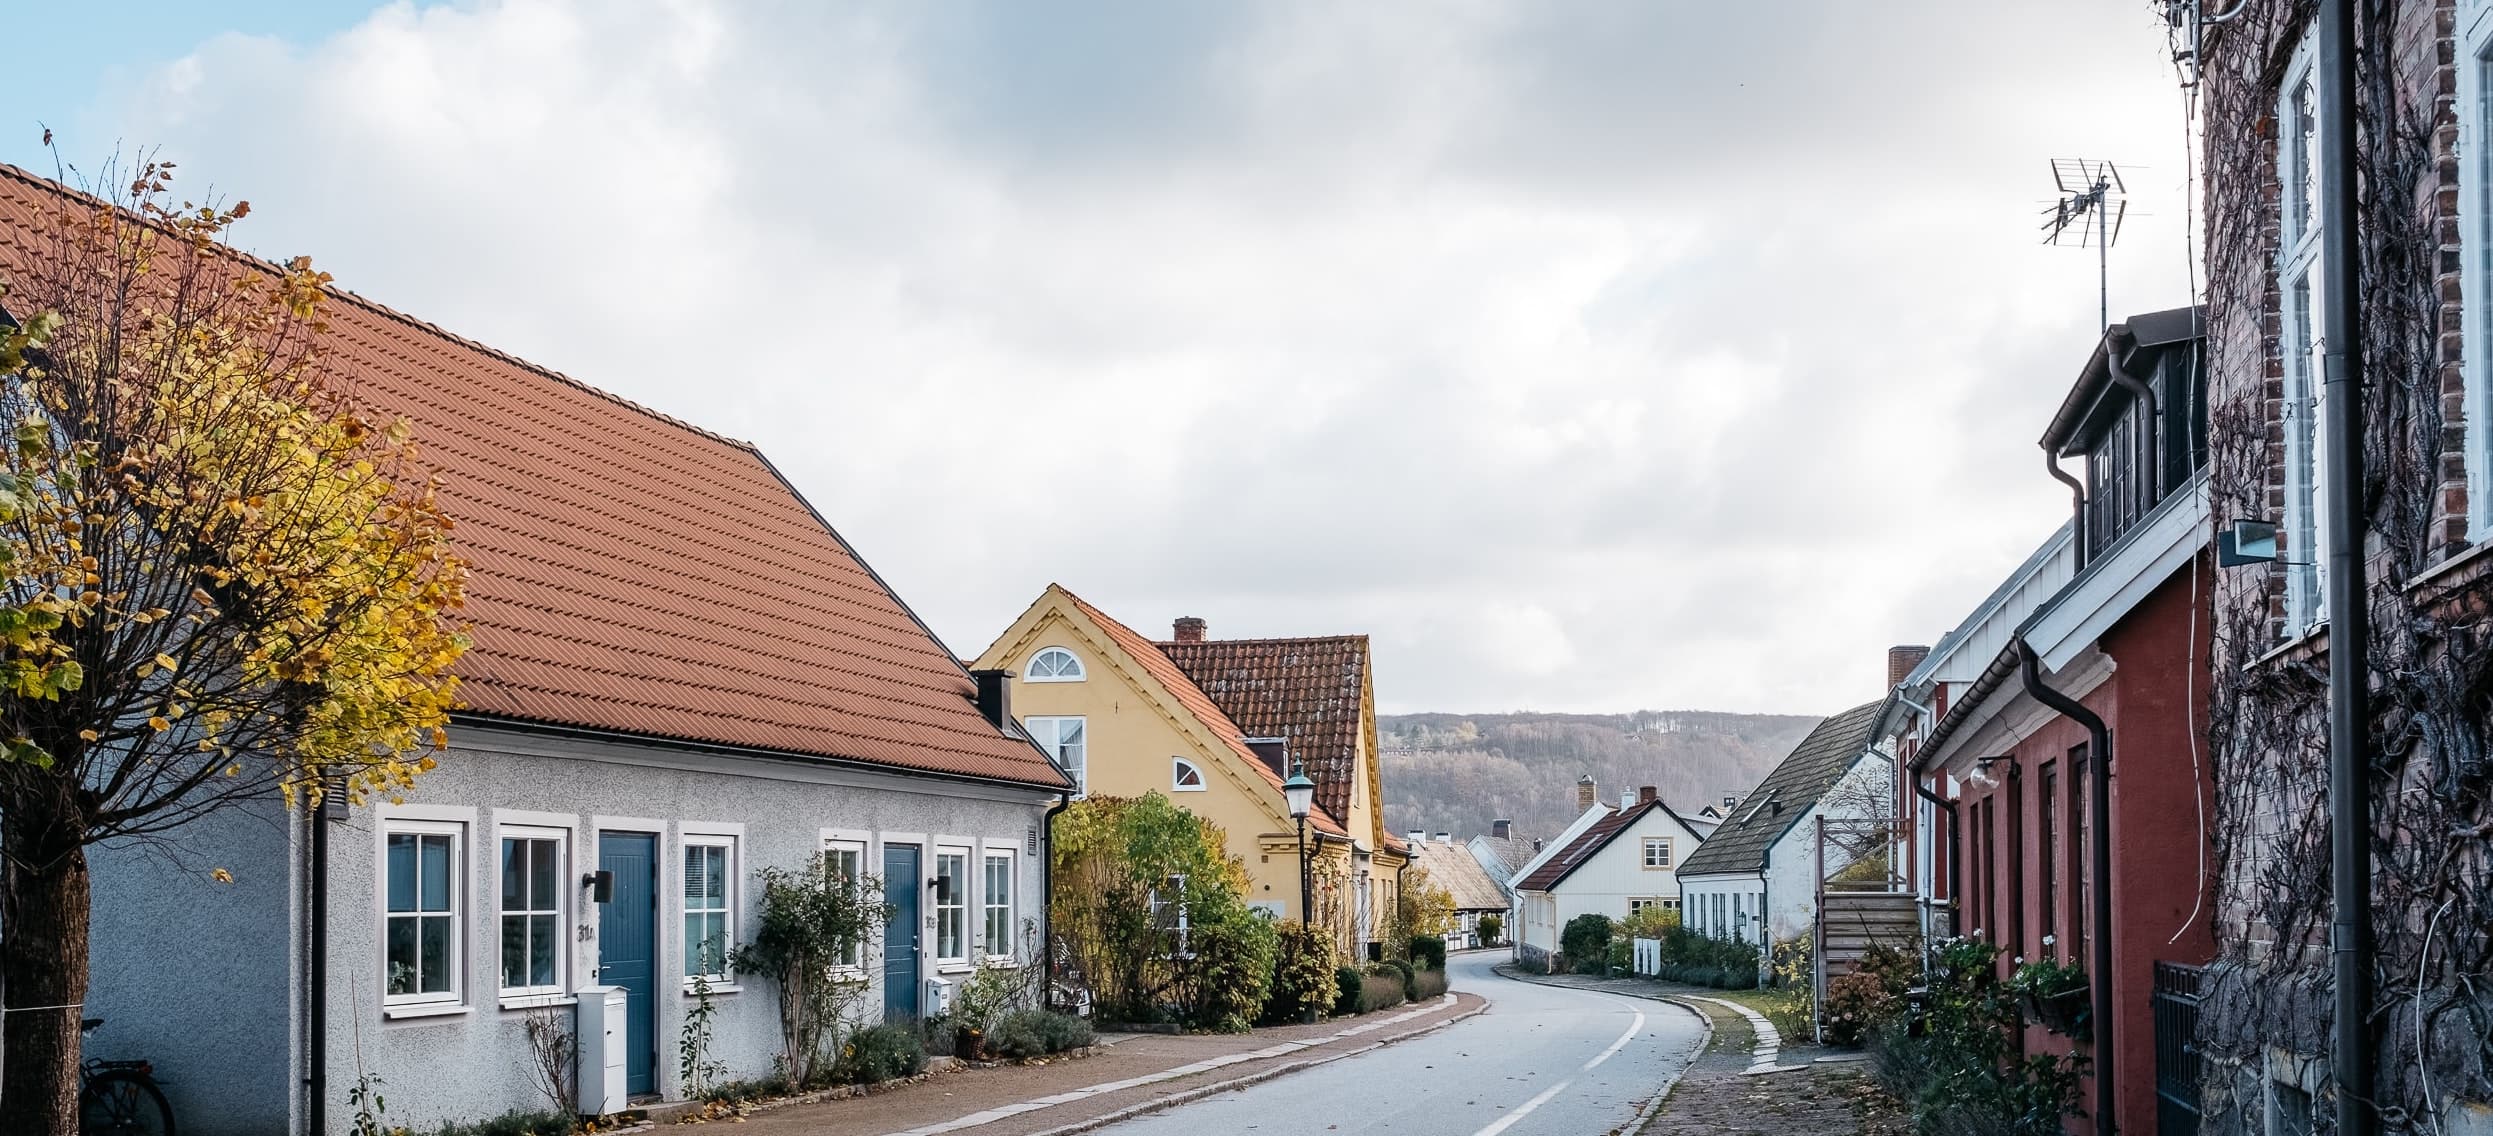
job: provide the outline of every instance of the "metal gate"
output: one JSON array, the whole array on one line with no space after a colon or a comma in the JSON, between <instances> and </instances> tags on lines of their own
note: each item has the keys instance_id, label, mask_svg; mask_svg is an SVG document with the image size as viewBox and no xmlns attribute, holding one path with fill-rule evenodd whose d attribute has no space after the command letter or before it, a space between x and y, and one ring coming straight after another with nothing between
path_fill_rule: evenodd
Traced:
<instances>
[{"instance_id":1,"label":"metal gate","mask_svg":"<svg viewBox=\"0 0 2493 1136\"><path fill-rule=\"evenodd\" d=\"M2197 1136L2200 1124L2200 1084L2202 1060L2195 1043L2203 968L2178 963L2156 962L2152 1000L2157 1100L2157 1130L2160 1136Z\"/></svg>"}]
</instances>

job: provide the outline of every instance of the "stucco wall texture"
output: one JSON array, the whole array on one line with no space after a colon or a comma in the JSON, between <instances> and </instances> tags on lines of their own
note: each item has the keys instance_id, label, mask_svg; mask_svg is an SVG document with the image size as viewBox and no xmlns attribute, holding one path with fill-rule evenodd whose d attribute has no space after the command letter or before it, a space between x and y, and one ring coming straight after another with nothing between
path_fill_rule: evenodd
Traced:
<instances>
[{"instance_id":1,"label":"stucco wall texture","mask_svg":"<svg viewBox=\"0 0 2493 1136\"><path fill-rule=\"evenodd\" d=\"M1042 917L1042 863L1030 850L1055 795L1038 790L895 775L805 762L716 756L605 742L553 739L472 727L454 732L454 748L401 804L366 804L330 827L327 1122L333 1132L351 1126L348 1094L362 1072L380 1077L389 1124L422 1127L549 1106L531 1079L525 1008L503 1008L500 986L498 830L512 825L569 830L564 876L567 990L596 982L598 909L578 884L597 865L599 832L655 832L659 850L656 983L651 1041L659 1095L682 1097L676 1046L692 997L683 987L682 851L687 833L736 836L735 940L747 940L759 904L758 868L801 865L830 833L865 840L868 871L878 873L884 843L920 845L930 875L936 846L1013 850L1015 927ZM303 821L288 821L272 809L181 831L163 852L116 851L98 861L95 957L110 1050L143 1053L159 1063L183 1130L201 1136L288 1130L302 1064L288 1044L302 977L296 865ZM389 1018L382 1008L381 832L391 817L464 824L459 880L463 882L459 1012ZM750 978L716 993L711 1056L732 1080L770 1075L779 1041L775 990ZM864 1018L881 1015L880 940L869 945ZM233 871L233 885L202 882L210 865ZM981 934L974 893L964 921L970 936ZM923 905L930 953L933 903ZM166 872L166 856L191 870Z\"/></svg>"}]
</instances>

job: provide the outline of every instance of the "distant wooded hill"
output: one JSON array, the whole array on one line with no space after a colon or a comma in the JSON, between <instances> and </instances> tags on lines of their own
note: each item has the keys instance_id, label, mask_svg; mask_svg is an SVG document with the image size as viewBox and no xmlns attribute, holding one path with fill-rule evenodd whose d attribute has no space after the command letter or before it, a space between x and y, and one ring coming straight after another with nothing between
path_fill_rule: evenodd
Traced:
<instances>
[{"instance_id":1,"label":"distant wooded hill","mask_svg":"<svg viewBox=\"0 0 2493 1136\"><path fill-rule=\"evenodd\" d=\"M1672 808L1686 812L1746 793L1821 719L1809 716L1737 714L1697 711L1644 711L1628 714L1416 714L1379 716L1386 821L1394 833L1450 831L1458 841L1487 831L1492 819L1512 819L1519 837L1553 837L1576 816L1576 782L1589 772L1603 798L1611 802L1642 785L1656 785Z\"/></svg>"}]
</instances>

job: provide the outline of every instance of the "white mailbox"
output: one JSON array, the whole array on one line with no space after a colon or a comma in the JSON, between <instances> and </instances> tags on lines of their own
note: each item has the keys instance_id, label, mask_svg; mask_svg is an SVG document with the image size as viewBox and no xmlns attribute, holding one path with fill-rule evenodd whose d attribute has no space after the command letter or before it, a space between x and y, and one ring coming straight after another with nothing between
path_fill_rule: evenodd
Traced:
<instances>
[{"instance_id":1,"label":"white mailbox","mask_svg":"<svg viewBox=\"0 0 2493 1136\"><path fill-rule=\"evenodd\" d=\"M924 1016L932 1017L950 1014L953 1005L954 981L943 977L932 977L926 980L925 1004L922 1009Z\"/></svg>"},{"instance_id":2,"label":"white mailbox","mask_svg":"<svg viewBox=\"0 0 2493 1136\"><path fill-rule=\"evenodd\" d=\"M576 1013L578 1108L583 1115L598 1116L621 1112L627 1107L627 991L621 986L589 986L578 991Z\"/></svg>"}]
</instances>

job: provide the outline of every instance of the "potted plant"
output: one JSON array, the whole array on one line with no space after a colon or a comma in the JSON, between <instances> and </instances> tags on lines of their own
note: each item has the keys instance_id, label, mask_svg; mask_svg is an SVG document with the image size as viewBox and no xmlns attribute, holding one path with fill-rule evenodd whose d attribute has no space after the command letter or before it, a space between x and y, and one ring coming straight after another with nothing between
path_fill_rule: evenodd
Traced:
<instances>
[{"instance_id":1,"label":"potted plant","mask_svg":"<svg viewBox=\"0 0 2493 1136\"><path fill-rule=\"evenodd\" d=\"M2090 1035L2090 985L2084 970L2075 964L2046 958L2024 963L2010 977L2008 987L2027 1021L2081 1041Z\"/></svg>"}]
</instances>

